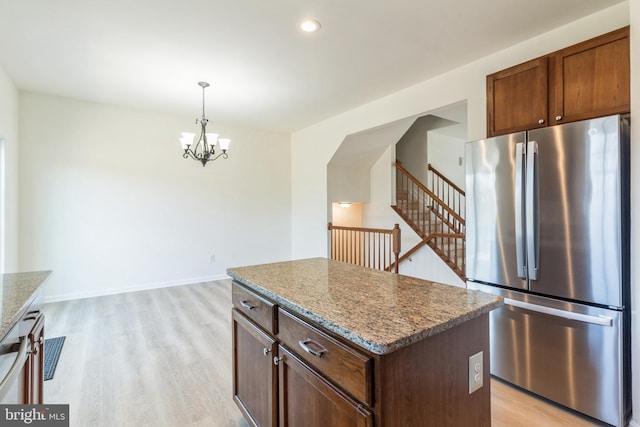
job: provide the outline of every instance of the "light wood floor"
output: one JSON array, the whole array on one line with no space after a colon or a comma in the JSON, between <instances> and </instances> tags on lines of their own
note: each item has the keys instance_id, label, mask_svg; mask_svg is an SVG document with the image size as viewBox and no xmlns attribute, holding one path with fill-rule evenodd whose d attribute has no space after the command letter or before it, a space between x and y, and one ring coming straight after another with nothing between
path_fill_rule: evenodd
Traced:
<instances>
[{"instance_id":1,"label":"light wood floor","mask_svg":"<svg viewBox=\"0 0 640 427\"><path fill-rule=\"evenodd\" d=\"M240 427L248 426L232 400L231 371L230 280L48 304L45 308L47 337L67 336L53 380L45 381L45 402L70 404L71 427L154 426L182 427L187 426ZM538 426L590 426L598 424L492 379L492 425L499 427Z\"/></svg>"}]
</instances>

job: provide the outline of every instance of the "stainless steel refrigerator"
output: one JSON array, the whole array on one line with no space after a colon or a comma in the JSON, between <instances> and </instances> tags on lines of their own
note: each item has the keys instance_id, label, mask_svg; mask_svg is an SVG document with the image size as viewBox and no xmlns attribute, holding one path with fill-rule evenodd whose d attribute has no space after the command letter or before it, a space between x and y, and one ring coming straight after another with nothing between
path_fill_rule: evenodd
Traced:
<instances>
[{"instance_id":1,"label":"stainless steel refrigerator","mask_svg":"<svg viewBox=\"0 0 640 427\"><path fill-rule=\"evenodd\" d=\"M469 287L504 296L506 305L490 314L491 374L523 388L611 425L626 426L631 411L629 233L629 122L619 116L609 116L466 143L466 267Z\"/></svg>"}]
</instances>

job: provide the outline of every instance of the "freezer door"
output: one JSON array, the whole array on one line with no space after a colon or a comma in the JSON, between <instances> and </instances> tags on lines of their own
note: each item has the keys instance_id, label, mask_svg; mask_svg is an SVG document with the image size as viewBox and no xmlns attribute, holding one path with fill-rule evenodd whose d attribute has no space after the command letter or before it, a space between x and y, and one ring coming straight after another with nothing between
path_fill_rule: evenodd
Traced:
<instances>
[{"instance_id":1,"label":"freezer door","mask_svg":"<svg viewBox=\"0 0 640 427\"><path fill-rule=\"evenodd\" d=\"M524 147L526 134L525 132L466 143L466 274L470 280L522 289L526 287L526 274L523 227L515 227L524 221L524 212L521 199L523 195L524 183Z\"/></svg>"},{"instance_id":2,"label":"freezer door","mask_svg":"<svg viewBox=\"0 0 640 427\"><path fill-rule=\"evenodd\" d=\"M523 303L517 300L506 299L504 306L490 313L491 360L491 373L496 376L556 402L615 426L624 426L629 411L624 406L625 401L622 359L622 312L563 303L564 307L551 307L530 301Z\"/></svg>"},{"instance_id":3,"label":"freezer door","mask_svg":"<svg viewBox=\"0 0 640 427\"><path fill-rule=\"evenodd\" d=\"M615 307L622 307L622 233L621 196L622 192L620 128L621 123L618 116L607 117L531 131L528 134L528 146L537 148L527 153L527 199L535 207L532 211L527 201L529 290L541 294ZM533 226L530 220L537 220Z\"/></svg>"}]
</instances>

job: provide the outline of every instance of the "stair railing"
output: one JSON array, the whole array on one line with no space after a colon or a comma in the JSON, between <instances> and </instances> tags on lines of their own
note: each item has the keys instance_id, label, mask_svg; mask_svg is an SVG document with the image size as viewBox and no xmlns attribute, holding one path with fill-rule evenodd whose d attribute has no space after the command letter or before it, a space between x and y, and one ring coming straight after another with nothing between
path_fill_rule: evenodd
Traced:
<instances>
[{"instance_id":1,"label":"stair railing","mask_svg":"<svg viewBox=\"0 0 640 427\"><path fill-rule=\"evenodd\" d=\"M396 162L396 204L394 208L399 214L423 240L423 244L428 244L464 281L465 271L465 221L461 214L448 205L435 193L429 189L406 170L400 162ZM458 187L458 192L464 193ZM460 207L464 202L458 202Z\"/></svg>"},{"instance_id":2,"label":"stair railing","mask_svg":"<svg viewBox=\"0 0 640 427\"><path fill-rule=\"evenodd\" d=\"M460 217L465 217L465 191L459 187L429 163L428 165L428 173L427 182L428 186L438 199L454 210Z\"/></svg>"},{"instance_id":3,"label":"stair railing","mask_svg":"<svg viewBox=\"0 0 640 427\"><path fill-rule=\"evenodd\" d=\"M416 230L421 237L426 238L430 234L436 232L450 232L456 234L464 234L465 220L460 214L450 207L439 197L413 176L402 165L398 160L396 163L396 206L407 214L412 221L418 226L425 225L429 227L420 227L420 231Z\"/></svg>"},{"instance_id":4,"label":"stair railing","mask_svg":"<svg viewBox=\"0 0 640 427\"><path fill-rule=\"evenodd\" d=\"M399 225L395 224L394 229L379 229L355 227L335 226L328 222L330 258L336 260L381 270L392 271L398 274L399 268L398 258L401 250L401 237Z\"/></svg>"}]
</instances>

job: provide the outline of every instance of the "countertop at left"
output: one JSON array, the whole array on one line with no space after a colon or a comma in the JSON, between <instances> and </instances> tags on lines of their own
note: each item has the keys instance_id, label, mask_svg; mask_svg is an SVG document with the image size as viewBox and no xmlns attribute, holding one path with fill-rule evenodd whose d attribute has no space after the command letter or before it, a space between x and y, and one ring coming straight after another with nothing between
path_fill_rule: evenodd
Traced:
<instances>
[{"instance_id":1,"label":"countertop at left","mask_svg":"<svg viewBox=\"0 0 640 427\"><path fill-rule=\"evenodd\" d=\"M35 297L38 290L45 282L51 274L51 271L35 271L37 272L13 273L0 275L0 297L1 301L0 312L0 339L4 337L18 320L21 318Z\"/></svg>"}]
</instances>

